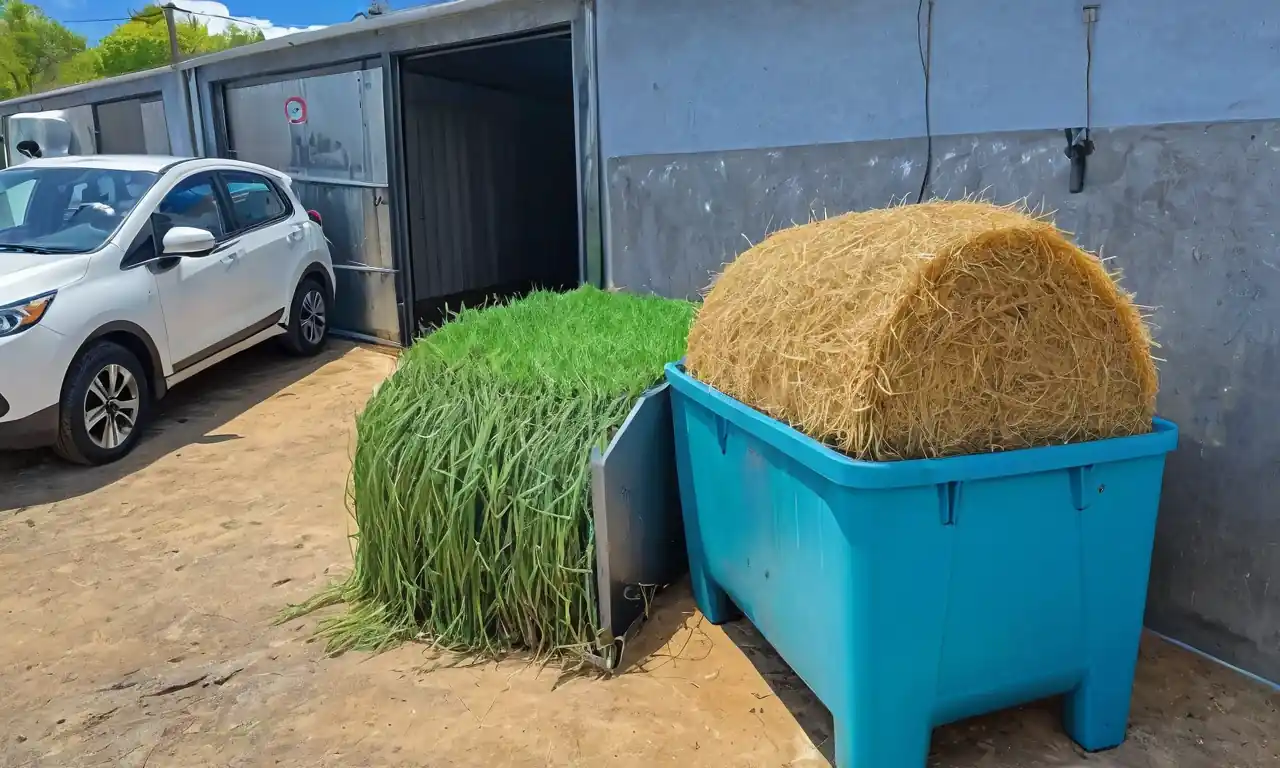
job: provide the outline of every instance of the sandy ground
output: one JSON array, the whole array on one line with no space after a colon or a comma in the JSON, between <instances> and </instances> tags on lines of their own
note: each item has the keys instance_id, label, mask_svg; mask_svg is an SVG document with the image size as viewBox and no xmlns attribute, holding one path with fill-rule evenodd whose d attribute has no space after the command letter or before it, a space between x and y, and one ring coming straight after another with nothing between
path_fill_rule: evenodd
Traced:
<instances>
[{"instance_id":1,"label":"sandy ground","mask_svg":"<svg viewBox=\"0 0 1280 768\"><path fill-rule=\"evenodd\" d=\"M317 361L285 360L268 348L248 353L175 390L138 452L119 465L91 470L65 467L39 453L0 458L0 766L767 766L823 766L831 749L831 716L748 625L710 626L697 614L684 586L667 591L633 650L640 663L613 680L568 679L521 662L442 668L420 645L374 657L352 654L330 660L310 638L314 618L273 627L272 618L286 603L303 599L350 565L344 495L353 415L394 362L369 349L337 344ZM1000 714L936 731L931 765L948 768L1069 766L1218 767L1280 765L1280 697L1239 677L1153 639L1144 646L1129 741L1109 754L1084 756L1062 735L1053 703Z\"/></svg>"}]
</instances>

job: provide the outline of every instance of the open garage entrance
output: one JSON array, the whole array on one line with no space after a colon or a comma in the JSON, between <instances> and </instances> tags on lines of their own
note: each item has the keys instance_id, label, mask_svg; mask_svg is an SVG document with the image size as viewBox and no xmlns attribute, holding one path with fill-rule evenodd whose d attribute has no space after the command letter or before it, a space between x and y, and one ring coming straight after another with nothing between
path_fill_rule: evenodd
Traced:
<instances>
[{"instance_id":1,"label":"open garage entrance","mask_svg":"<svg viewBox=\"0 0 1280 768\"><path fill-rule=\"evenodd\" d=\"M579 204L572 46L569 30L534 37L405 58L400 67L407 242L414 332L437 325L452 311L517 296L537 288L564 290L580 283Z\"/></svg>"}]
</instances>

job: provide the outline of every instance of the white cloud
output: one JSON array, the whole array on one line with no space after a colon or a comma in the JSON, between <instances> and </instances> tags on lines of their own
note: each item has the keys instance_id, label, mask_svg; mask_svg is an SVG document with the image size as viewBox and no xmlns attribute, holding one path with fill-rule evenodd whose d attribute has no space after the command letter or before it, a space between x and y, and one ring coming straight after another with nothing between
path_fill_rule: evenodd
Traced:
<instances>
[{"instance_id":1,"label":"white cloud","mask_svg":"<svg viewBox=\"0 0 1280 768\"><path fill-rule=\"evenodd\" d=\"M279 26L269 20L256 17L233 14L224 3L208 0L176 0L175 4L179 9L195 12L191 14L177 13L178 17L193 18L205 25L211 34L220 34L233 25L248 29L259 29L267 40L299 32L324 28L325 25L293 26Z\"/></svg>"}]
</instances>

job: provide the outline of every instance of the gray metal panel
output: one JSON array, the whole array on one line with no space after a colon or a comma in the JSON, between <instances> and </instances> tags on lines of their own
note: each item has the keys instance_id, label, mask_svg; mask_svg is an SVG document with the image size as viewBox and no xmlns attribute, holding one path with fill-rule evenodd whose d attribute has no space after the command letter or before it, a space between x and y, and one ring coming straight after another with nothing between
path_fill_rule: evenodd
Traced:
<instances>
[{"instance_id":1,"label":"gray metal panel","mask_svg":"<svg viewBox=\"0 0 1280 768\"><path fill-rule=\"evenodd\" d=\"M398 345L400 337L399 312L396 297L396 274L391 271L371 272L335 265L335 304L332 314L332 323L335 330L352 332L375 337Z\"/></svg>"},{"instance_id":2,"label":"gray metal panel","mask_svg":"<svg viewBox=\"0 0 1280 768\"><path fill-rule=\"evenodd\" d=\"M102 154L146 154L147 151L141 100L129 99L97 105L98 135L99 147Z\"/></svg>"},{"instance_id":3,"label":"gray metal panel","mask_svg":"<svg viewBox=\"0 0 1280 768\"><path fill-rule=\"evenodd\" d=\"M597 562L597 584L601 622L616 637L623 637L646 610L641 586L658 587L672 583L687 571L687 558L674 453L674 434L668 385L664 382L641 398L603 453L594 448L591 454L592 496Z\"/></svg>"},{"instance_id":4,"label":"gray metal panel","mask_svg":"<svg viewBox=\"0 0 1280 768\"><path fill-rule=\"evenodd\" d=\"M1153 310L1161 377L1159 411L1181 426L1180 449L1169 456L1153 554L1146 620L1151 627L1275 681L1280 678L1280 520L1275 511L1280 491L1280 434L1272 426L1280 415L1280 280L1280 195L1280 121L1175 125L1095 130L1084 190L1068 194L1070 168L1061 131L935 137L932 191L948 199L978 193L1005 203L1025 198L1046 210L1085 247L1099 251L1124 273L1123 284ZM921 139L616 159L611 161L614 275L619 287L687 297L707 285L711 273L769 232L810 217L887 205L919 190L926 148Z\"/></svg>"},{"instance_id":5,"label":"gray metal panel","mask_svg":"<svg viewBox=\"0 0 1280 768\"><path fill-rule=\"evenodd\" d=\"M371 79L368 72L357 70L310 77L296 77L268 83L228 87L225 92L226 118L229 129L232 155L238 159L254 162L297 176L315 179L352 180L386 185L385 138L380 71ZM306 101L307 121L296 125L286 119L285 102L295 96ZM366 98L366 79L370 87L370 96Z\"/></svg>"},{"instance_id":6,"label":"gray metal panel","mask_svg":"<svg viewBox=\"0 0 1280 768\"><path fill-rule=\"evenodd\" d=\"M76 154L89 155L98 153L97 146L93 106L87 105L79 106L66 108L62 110L66 119L70 124L78 146Z\"/></svg>"},{"instance_id":7,"label":"gray metal panel","mask_svg":"<svg viewBox=\"0 0 1280 768\"><path fill-rule=\"evenodd\" d=\"M365 148L365 165L369 170L367 175L370 180L386 185L389 178L386 134L384 73L381 68L363 70L361 74L362 89L361 108L364 124Z\"/></svg>"},{"instance_id":8,"label":"gray metal panel","mask_svg":"<svg viewBox=\"0 0 1280 768\"><path fill-rule=\"evenodd\" d=\"M293 187L304 207L318 212L322 216L324 233L329 242L334 265L393 270L387 189L381 188L354 187L334 184L294 181Z\"/></svg>"},{"instance_id":9,"label":"gray metal panel","mask_svg":"<svg viewBox=\"0 0 1280 768\"><path fill-rule=\"evenodd\" d=\"M163 99L143 102L141 106L141 114L145 148L146 154L161 155L171 154L171 146Z\"/></svg>"}]
</instances>

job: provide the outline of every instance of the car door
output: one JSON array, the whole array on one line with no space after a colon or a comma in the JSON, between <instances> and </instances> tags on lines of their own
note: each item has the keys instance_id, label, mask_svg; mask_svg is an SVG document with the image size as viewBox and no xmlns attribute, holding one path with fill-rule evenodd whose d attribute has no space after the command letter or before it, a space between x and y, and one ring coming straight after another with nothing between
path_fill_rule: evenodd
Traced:
<instances>
[{"instance_id":1,"label":"car door","mask_svg":"<svg viewBox=\"0 0 1280 768\"><path fill-rule=\"evenodd\" d=\"M252 309L247 311L255 318L279 317L280 321L287 319L287 302L292 295L293 286L286 284L293 278L298 261L307 250L306 229L296 218L291 201L270 178L253 172L224 170L218 173L226 191L235 228L235 248L240 284Z\"/></svg>"},{"instance_id":2,"label":"car door","mask_svg":"<svg viewBox=\"0 0 1280 768\"><path fill-rule=\"evenodd\" d=\"M214 172L201 172L179 181L159 203L151 221L157 246L162 251L164 235L173 227L182 226L208 230L214 235L217 246L208 254L175 258L171 266L165 263L158 265L156 281L168 335L171 359L176 373L234 344L236 336L253 321L245 315L238 277L235 273L229 213Z\"/></svg>"}]
</instances>

